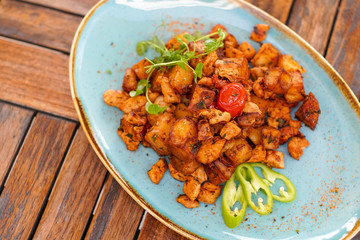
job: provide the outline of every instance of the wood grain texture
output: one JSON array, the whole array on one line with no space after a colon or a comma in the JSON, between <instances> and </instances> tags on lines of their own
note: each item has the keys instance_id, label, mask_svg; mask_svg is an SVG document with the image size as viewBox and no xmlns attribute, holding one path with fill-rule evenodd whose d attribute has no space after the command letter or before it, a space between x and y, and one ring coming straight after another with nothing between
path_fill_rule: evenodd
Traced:
<instances>
[{"instance_id":1,"label":"wood grain texture","mask_svg":"<svg viewBox=\"0 0 360 240\"><path fill-rule=\"evenodd\" d=\"M33 239L80 239L85 228L88 218L92 214L92 210L102 186L106 173L106 169L96 155L87 139L85 134L82 129L79 129L75 137L50 197L49 202L42 217Z\"/></svg>"},{"instance_id":2,"label":"wood grain texture","mask_svg":"<svg viewBox=\"0 0 360 240\"><path fill-rule=\"evenodd\" d=\"M85 15L91 8L93 6L99 1L97 0L77 0L75 5L74 0L63 0L59 1L47 0L26 0L24 1L34 3L58 9L64 11L81 15Z\"/></svg>"},{"instance_id":3,"label":"wood grain texture","mask_svg":"<svg viewBox=\"0 0 360 240\"><path fill-rule=\"evenodd\" d=\"M75 124L39 113L35 118L27 137L17 157L16 161L0 197L0 239L26 239L29 235L51 184L73 132Z\"/></svg>"},{"instance_id":4,"label":"wood grain texture","mask_svg":"<svg viewBox=\"0 0 360 240\"><path fill-rule=\"evenodd\" d=\"M77 119L77 117L71 97L68 75L68 56L59 52L28 44L18 41L0 37L0 84L1 88L0 95L0 99L37 109L43 111L52 113L74 119Z\"/></svg>"},{"instance_id":5,"label":"wood grain texture","mask_svg":"<svg viewBox=\"0 0 360 240\"><path fill-rule=\"evenodd\" d=\"M330 33L332 25L335 15L339 0L319 0L315 1L311 0L296 0L290 18L288 26L296 32L316 49L319 53L324 54Z\"/></svg>"},{"instance_id":6,"label":"wood grain texture","mask_svg":"<svg viewBox=\"0 0 360 240\"><path fill-rule=\"evenodd\" d=\"M331 63L349 85L359 100L360 96L360 51L360 1L343 0L340 7L337 20L335 24L333 32L326 56L327 60Z\"/></svg>"},{"instance_id":7,"label":"wood grain texture","mask_svg":"<svg viewBox=\"0 0 360 240\"><path fill-rule=\"evenodd\" d=\"M29 125L33 115L33 112L22 108L13 106L9 104L3 103L0 102L0 154L1 158L0 165L0 185L3 181L6 173L14 157L16 152L28 126Z\"/></svg>"},{"instance_id":8,"label":"wood grain texture","mask_svg":"<svg viewBox=\"0 0 360 240\"><path fill-rule=\"evenodd\" d=\"M254 5L268 13L282 22L285 23L288 17L293 0L244 0Z\"/></svg>"},{"instance_id":9,"label":"wood grain texture","mask_svg":"<svg viewBox=\"0 0 360 240\"><path fill-rule=\"evenodd\" d=\"M150 240L154 239L171 240L184 240L188 239L184 237L168 228L157 220L152 216L148 213L145 220L140 234L138 240Z\"/></svg>"},{"instance_id":10,"label":"wood grain texture","mask_svg":"<svg viewBox=\"0 0 360 240\"><path fill-rule=\"evenodd\" d=\"M97 240L100 239L115 239L132 240L137 229L140 219L144 210L124 191L114 178L110 177L109 178L106 183L93 219L85 239Z\"/></svg>"},{"instance_id":11,"label":"wood grain texture","mask_svg":"<svg viewBox=\"0 0 360 240\"><path fill-rule=\"evenodd\" d=\"M6 36L33 43L67 52L70 51L72 40L75 34L77 28L81 20L81 17L75 16L54 10L48 9L40 6L36 6L22 2L6 0L2 0L0 4L0 34ZM53 1L57 3L62 1Z\"/></svg>"}]
</instances>

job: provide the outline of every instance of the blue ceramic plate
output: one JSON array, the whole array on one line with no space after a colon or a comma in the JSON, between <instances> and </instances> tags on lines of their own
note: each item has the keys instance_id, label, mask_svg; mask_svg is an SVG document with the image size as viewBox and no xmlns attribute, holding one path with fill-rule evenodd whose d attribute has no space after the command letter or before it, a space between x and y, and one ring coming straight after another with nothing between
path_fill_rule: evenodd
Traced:
<instances>
[{"instance_id":1,"label":"blue ceramic plate","mask_svg":"<svg viewBox=\"0 0 360 240\"><path fill-rule=\"evenodd\" d=\"M190 238L225 239L326 239L352 238L360 228L358 220L360 212L360 178L360 109L359 104L349 88L331 66L312 48L292 31L270 16L249 4L241 2L211 1L162 1L146 0L142 1L113 0L101 2L94 7L83 20L75 37L71 54L70 73L72 94L83 127L92 145L104 164L127 192L143 207L167 226ZM205 34L217 23L223 24L240 42L248 39L254 25L265 22L271 26L266 39L283 53L291 54L306 70L304 77L305 92L312 91L319 101L322 113L315 131L303 126L301 130L306 136L311 144L305 151L299 162L289 157L285 145L280 149L286 156L285 169L278 171L289 177L295 185L298 194L296 200L291 203L275 202L272 214L261 216L248 209L245 222L235 229L229 229L224 225L221 213L221 196L214 206L202 204L198 209L188 210L174 200L182 191L182 184L173 179L167 171L159 185L152 184L146 173L159 158L152 149L140 147L136 152L128 151L116 132L122 113L116 109L108 106L103 102L102 93L111 88L120 90L125 68L130 67L141 59L135 53L136 42L150 38L155 28L165 22L165 29L159 29L160 36L167 40L175 33L195 28ZM259 45L252 42L253 46L258 50Z\"/></svg>"}]
</instances>

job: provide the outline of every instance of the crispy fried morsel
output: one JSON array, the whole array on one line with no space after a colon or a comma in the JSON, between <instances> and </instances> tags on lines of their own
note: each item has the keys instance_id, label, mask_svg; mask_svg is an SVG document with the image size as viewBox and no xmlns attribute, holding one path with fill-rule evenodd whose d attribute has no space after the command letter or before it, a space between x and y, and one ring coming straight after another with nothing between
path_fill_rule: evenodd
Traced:
<instances>
[{"instance_id":1,"label":"crispy fried morsel","mask_svg":"<svg viewBox=\"0 0 360 240\"><path fill-rule=\"evenodd\" d=\"M186 176L182 173L178 171L172 166L171 161L168 165L169 171L172 177L177 180L183 182L186 180Z\"/></svg>"},{"instance_id":2,"label":"crispy fried morsel","mask_svg":"<svg viewBox=\"0 0 360 240\"><path fill-rule=\"evenodd\" d=\"M191 69L187 66L186 67L187 70L182 69L180 66L176 65L170 71L169 76L169 80L171 85L178 93L183 94L189 92L192 86L194 75Z\"/></svg>"},{"instance_id":3,"label":"crispy fried morsel","mask_svg":"<svg viewBox=\"0 0 360 240\"><path fill-rule=\"evenodd\" d=\"M161 86L161 90L164 96L164 101L167 103L180 103L181 99L179 94L175 92L173 88L171 86L167 77L162 77Z\"/></svg>"},{"instance_id":4,"label":"crispy fried morsel","mask_svg":"<svg viewBox=\"0 0 360 240\"><path fill-rule=\"evenodd\" d=\"M111 90L107 90L103 95L104 101L107 105L112 106L119 108L123 102L130 98L129 94L126 92L122 90L117 90L109 89Z\"/></svg>"},{"instance_id":5,"label":"crispy fried morsel","mask_svg":"<svg viewBox=\"0 0 360 240\"><path fill-rule=\"evenodd\" d=\"M135 112L131 112L128 114L124 114L122 118L125 122L126 121L131 124L137 126L141 126L146 124L147 122L147 118L145 116L141 116Z\"/></svg>"},{"instance_id":6,"label":"crispy fried morsel","mask_svg":"<svg viewBox=\"0 0 360 240\"><path fill-rule=\"evenodd\" d=\"M285 94L288 90L290 88L291 82L291 75L282 69L276 67L274 68L269 68L266 72L264 80L264 84L266 88L273 91L274 93L279 94Z\"/></svg>"},{"instance_id":7,"label":"crispy fried morsel","mask_svg":"<svg viewBox=\"0 0 360 240\"><path fill-rule=\"evenodd\" d=\"M279 142L281 145L288 141L291 137L298 136L302 136L302 133L296 128L289 126L287 126L280 129L280 142Z\"/></svg>"},{"instance_id":8,"label":"crispy fried morsel","mask_svg":"<svg viewBox=\"0 0 360 240\"><path fill-rule=\"evenodd\" d=\"M225 58L221 60L217 60L215 63L215 74L226 78L231 82L239 82L239 79L248 80L250 75L250 72L248 62L246 58Z\"/></svg>"},{"instance_id":9,"label":"crispy fried morsel","mask_svg":"<svg viewBox=\"0 0 360 240\"><path fill-rule=\"evenodd\" d=\"M225 56L228 58L243 58L245 57L244 53L240 50L234 47L229 46L225 48Z\"/></svg>"},{"instance_id":10,"label":"crispy fried morsel","mask_svg":"<svg viewBox=\"0 0 360 240\"><path fill-rule=\"evenodd\" d=\"M270 167L279 168L283 169L284 167L284 154L281 152L277 151L267 150L266 157L266 165Z\"/></svg>"},{"instance_id":11,"label":"crispy fried morsel","mask_svg":"<svg viewBox=\"0 0 360 240\"><path fill-rule=\"evenodd\" d=\"M168 113L165 113L160 115L157 122L149 129L144 138L159 155L169 155L168 147L169 135L170 130L173 125L175 121L175 119L173 115Z\"/></svg>"},{"instance_id":12,"label":"crispy fried morsel","mask_svg":"<svg viewBox=\"0 0 360 240\"><path fill-rule=\"evenodd\" d=\"M198 131L198 140L200 141L204 141L213 138L213 133L211 132L211 128L209 122L207 120L203 119L199 121L197 125Z\"/></svg>"},{"instance_id":13,"label":"crispy fried morsel","mask_svg":"<svg viewBox=\"0 0 360 240\"><path fill-rule=\"evenodd\" d=\"M195 200L195 201L190 200L189 197L188 198L185 194L183 195L179 195L176 200L179 204L180 203L187 208L191 208L190 209L199 207L200 205L200 203L199 202Z\"/></svg>"},{"instance_id":14,"label":"crispy fried morsel","mask_svg":"<svg viewBox=\"0 0 360 240\"><path fill-rule=\"evenodd\" d=\"M198 162L194 159L180 159L174 156L170 156L169 160L173 168L177 171L185 175L190 175L194 173L198 168L202 166L202 164Z\"/></svg>"},{"instance_id":15,"label":"crispy fried morsel","mask_svg":"<svg viewBox=\"0 0 360 240\"><path fill-rule=\"evenodd\" d=\"M212 79L213 78L207 77L203 77L198 81L198 85L199 85L211 88L216 86L214 84L214 83Z\"/></svg>"},{"instance_id":16,"label":"crispy fried morsel","mask_svg":"<svg viewBox=\"0 0 360 240\"><path fill-rule=\"evenodd\" d=\"M254 126L256 122L257 119L261 116L261 112L259 108L255 103L247 101L244 106L243 112L241 116L237 117L237 123L242 127L247 127Z\"/></svg>"},{"instance_id":17,"label":"crispy fried morsel","mask_svg":"<svg viewBox=\"0 0 360 240\"><path fill-rule=\"evenodd\" d=\"M218 172L220 172L224 179L225 178L227 180L231 177L235 170L235 166L234 168L232 161L224 157L220 157L219 159L211 163L212 166L218 170Z\"/></svg>"},{"instance_id":18,"label":"crispy fried morsel","mask_svg":"<svg viewBox=\"0 0 360 240\"><path fill-rule=\"evenodd\" d=\"M172 113L174 112L176 108L175 105L173 105L164 101L164 97L163 95L159 95L155 100L154 103L161 107L167 107L165 111L165 112Z\"/></svg>"},{"instance_id":19,"label":"crispy fried morsel","mask_svg":"<svg viewBox=\"0 0 360 240\"><path fill-rule=\"evenodd\" d=\"M264 79L263 77L259 77L255 82L254 80L253 87L253 91L257 97L262 98L266 97L265 96L265 90L264 92L265 87L264 83Z\"/></svg>"},{"instance_id":20,"label":"crispy fried morsel","mask_svg":"<svg viewBox=\"0 0 360 240\"><path fill-rule=\"evenodd\" d=\"M190 66L194 68L194 70L199 62L204 63L205 59L206 59L207 55L201 55L202 54L205 52L205 45L204 41L196 41L195 45L194 42L191 42L188 44L189 48L190 51L194 51L195 48L195 56L200 55L202 56L195 58L191 59L189 62Z\"/></svg>"},{"instance_id":21,"label":"crispy fried morsel","mask_svg":"<svg viewBox=\"0 0 360 240\"><path fill-rule=\"evenodd\" d=\"M164 174L166 171L167 167L167 163L165 159L164 158L160 158L158 162L153 165L151 169L147 172L150 179L153 183L158 184L162 178Z\"/></svg>"},{"instance_id":22,"label":"crispy fried morsel","mask_svg":"<svg viewBox=\"0 0 360 240\"><path fill-rule=\"evenodd\" d=\"M215 109L202 109L194 114L194 115L197 119L199 117L208 119L210 124L213 125L219 123L225 123L231 120L231 115L227 112L223 112L219 110Z\"/></svg>"},{"instance_id":23,"label":"crispy fried morsel","mask_svg":"<svg viewBox=\"0 0 360 240\"><path fill-rule=\"evenodd\" d=\"M227 34L223 42L224 42L224 47L226 48L230 47L237 48L239 45L236 39L232 34L228 33Z\"/></svg>"},{"instance_id":24,"label":"crispy fried morsel","mask_svg":"<svg viewBox=\"0 0 360 240\"><path fill-rule=\"evenodd\" d=\"M262 24L259 24L255 25L253 30L250 36L250 39L254 41L259 42L263 41L266 37L266 35L270 27L268 26L270 25Z\"/></svg>"},{"instance_id":25,"label":"crispy fried morsel","mask_svg":"<svg viewBox=\"0 0 360 240\"><path fill-rule=\"evenodd\" d=\"M300 64L295 61L292 57L291 55L280 55L278 61L278 67L282 68L288 72L294 72L298 70L299 71L302 73L306 72L305 71Z\"/></svg>"},{"instance_id":26,"label":"crispy fried morsel","mask_svg":"<svg viewBox=\"0 0 360 240\"><path fill-rule=\"evenodd\" d=\"M142 140L141 133L144 127L145 126L136 126L131 124L127 121L125 119L127 118L127 114L124 114L123 118L121 120L121 126L118 128L117 132L126 145L128 150L132 151L136 151L139 145L141 140Z\"/></svg>"},{"instance_id":27,"label":"crispy fried morsel","mask_svg":"<svg viewBox=\"0 0 360 240\"><path fill-rule=\"evenodd\" d=\"M184 103L180 103L176 105L175 114L175 118L177 119L187 117L191 118L192 117L192 113L189 110L187 106Z\"/></svg>"},{"instance_id":28,"label":"crispy fried morsel","mask_svg":"<svg viewBox=\"0 0 360 240\"><path fill-rule=\"evenodd\" d=\"M248 58L246 59L251 60L254 56L256 53L255 49L247 42L246 41L242 42L239 46L238 49L243 52L245 58Z\"/></svg>"},{"instance_id":29,"label":"crispy fried morsel","mask_svg":"<svg viewBox=\"0 0 360 240\"><path fill-rule=\"evenodd\" d=\"M266 152L265 148L261 145L258 145L253 149L251 157L247 162L258 162L265 163L266 161Z\"/></svg>"},{"instance_id":30,"label":"crispy fried morsel","mask_svg":"<svg viewBox=\"0 0 360 240\"><path fill-rule=\"evenodd\" d=\"M188 34L188 32L183 32L185 33L182 33L170 39L165 45L167 49L172 49L172 48L176 50L179 49L181 44L177 39L178 38L185 42L186 43L188 43L187 39L185 38L184 37L185 34Z\"/></svg>"},{"instance_id":31,"label":"crispy fried morsel","mask_svg":"<svg viewBox=\"0 0 360 240\"><path fill-rule=\"evenodd\" d=\"M204 87L202 87L198 85L196 85L195 89L190 102L189 107L188 107L191 112L195 112L199 110L208 108L214 101L216 93L215 92Z\"/></svg>"},{"instance_id":32,"label":"crispy fried morsel","mask_svg":"<svg viewBox=\"0 0 360 240\"><path fill-rule=\"evenodd\" d=\"M224 86L229 83L227 80L223 79L219 79L218 75L213 75L211 78L214 84L217 89L221 89Z\"/></svg>"},{"instance_id":33,"label":"crispy fried morsel","mask_svg":"<svg viewBox=\"0 0 360 240\"><path fill-rule=\"evenodd\" d=\"M201 187L200 192L197 198L198 201L208 204L214 204L221 193L221 186L215 185L209 182L205 182Z\"/></svg>"},{"instance_id":34,"label":"crispy fried morsel","mask_svg":"<svg viewBox=\"0 0 360 240\"><path fill-rule=\"evenodd\" d=\"M290 112L290 108L285 106L284 107L278 106L280 107L273 106L275 107L269 107L267 112L268 116L274 119L279 122L279 126L280 128L288 125L288 124L291 119Z\"/></svg>"},{"instance_id":35,"label":"crispy fried morsel","mask_svg":"<svg viewBox=\"0 0 360 240\"><path fill-rule=\"evenodd\" d=\"M298 71L294 72L291 72L291 82L292 82L290 87L286 93L284 95L285 98L287 103L296 103L303 100L305 95L305 93L303 83L303 78L300 72Z\"/></svg>"},{"instance_id":36,"label":"crispy fried morsel","mask_svg":"<svg viewBox=\"0 0 360 240\"><path fill-rule=\"evenodd\" d=\"M296 112L295 115L299 120L303 122L309 127L313 130L314 130L318 121L319 115L321 111L320 112L319 104L317 100L311 91L309 94L303 102L302 104Z\"/></svg>"},{"instance_id":37,"label":"crispy fried morsel","mask_svg":"<svg viewBox=\"0 0 360 240\"><path fill-rule=\"evenodd\" d=\"M151 102L154 102L159 95L160 97L160 93L159 92L155 92L150 89L148 91L148 96Z\"/></svg>"},{"instance_id":38,"label":"crispy fried morsel","mask_svg":"<svg viewBox=\"0 0 360 240\"><path fill-rule=\"evenodd\" d=\"M152 74L151 83L151 90L154 92L161 92L161 85L163 76L168 78L168 73L165 69L161 68L161 69L156 71L156 73Z\"/></svg>"},{"instance_id":39,"label":"crispy fried morsel","mask_svg":"<svg viewBox=\"0 0 360 240\"><path fill-rule=\"evenodd\" d=\"M144 67L151 65L146 59L143 59L131 67L131 68L135 73L138 79L147 79L148 75L146 72L147 69Z\"/></svg>"},{"instance_id":40,"label":"crispy fried morsel","mask_svg":"<svg viewBox=\"0 0 360 240\"><path fill-rule=\"evenodd\" d=\"M280 135L280 131L279 130L272 127L266 126L263 129L262 127L262 131L263 147L264 145L265 149L269 149L273 150L278 148L279 146Z\"/></svg>"},{"instance_id":41,"label":"crispy fried morsel","mask_svg":"<svg viewBox=\"0 0 360 240\"><path fill-rule=\"evenodd\" d=\"M209 34L213 33L218 32L218 30L219 28L223 30L223 31L227 33L227 29L222 25L220 24L216 24L211 30L209 33ZM215 35L211 38L217 39L219 36L217 35Z\"/></svg>"},{"instance_id":42,"label":"crispy fried morsel","mask_svg":"<svg viewBox=\"0 0 360 240\"><path fill-rule=\"evenodd\" d=\"M241 133L241 127L240 129L236 123L237 122L232 121L227 123L226 123L224 127L221 129L220 134L221 137L226 139L229 140L235 137Z\"/></svg>"},{"instance_id":43,"label":"crispy fried morsel","mask_svg":"<svg viewBox=\"0 0 360 240\"><path fill-rule=\"evenodd\" d=\"M255 123L255 126L260 126L264 124L265 123L265 119L267 111L268 108L271 102L268 100L260 98L253 94L251 94L251 101L255 103L259 108L261 112L260 116L257 119Z\"/></svg>"},{"instance_id":44,"label":"crispy fried morsel","mask_svg":"<svg viewBox=\"0 0 360 240\"><path fill-rule=\"evenodd\" d=\"M202 142L202 144L196 156L196 160L201 163L206 164L210 163L214 161L218 158L219 158L223 147L226 141L225 139L222 139L218 136L211 139Z\"/></svg>"},{"instance_id":45,"label":"crispy fried morsel","mask_svg":"<svg viewBox=\"0 0 360 240\"><path fill-rule=\"evenodd\" d=\"M190 176L187 176L185 182L183 186L183 192L188 196L191 201L196 200L197 197L200 191L201 185L201 183L197 181L194 177Z\"/></svg>"},{"instance_id":46,"label":"crispy fried morsel","mask_svg":"<svg viewBox=\"0 0 360 240\"><path fill-rule=\"evenodd\" d=\"M135 91L137 87L137 81L135 72L130 68L127 68L125 71L125 72L122 85L123 90L128 91L126 92Z\"/></svg>"},{"instance_id":47,"label":"crispy fried morsel","mask_svg":"<svg viewBox=\"0 0 360 240\"><path fill-rule=\"evenodd\" d=\"M251 158L252 147L251 149L251 147L245 139L241 138L236 138L238 139L232 139L226 142L224 146L222 151L231 161L233 166L235 167L245 162Z\"/></svg>"},{"instance_id":48,"label":"crispy fried morsel","mask_svg":"<svg viewBox=\"0 0 360 240\"><path fill-rule=\"evenodd\" d=\"M211 130L214 136L215 135L220 135L220 132L224 125L220 123L212 125L211 126Z\"/></svg>"},{"instance_id":49,"label":"crispy fried morsel","mask_svg":"<svg viewBox=\"0 0 360 240\"><path fill-rule=\"evenodd\" d=\"M211 76L214 72L215 68L214 67L215 62L218 60L218 57L215 51L207 55L203 63L203 76Z\"/></svg>"},{"instance_id":50,"label":"crispy fried morsel","mask_svg":"<svg viewBox=\"0 0 360 240\"><path fill-rule=\"evenodd\" d=\"M205 165L204 164L204 168L210 182L216 185L220 184L227 181L227 180L222 174L218 168L212 163L209 164Z\"/></svg>"},{"instance_id":51,"label":"crispy fried morsel","mask_svg":"<svg viewBox=\"0 0 360 240\"><path fill-rule=\"evenodd\" d=\"M122 102L122 103L119 108L119 109L125 113L136 112L141 113L139 114L144 115L146 114L145 107L147 100L145 96L140 95L138 96L132 97Z\"/></svg>"},{"instance_id":52,"label":"crispy fried morsel","mask_svg":"<svg viewBox=\"0 0 360 240\"><path fill-rule=\"evenodd\" d=\"M201 183L206 182L208 178L203 166L202 164L201 166L196 169L191 175L192 176L198 181Z\"/></svg>"},{"instance_id":53,"label":"crispy fried morsel","mask_svg":"<svg viewBox=\"0 0 360 240\"><path fill-rule=\"evenodd\" d=\"M253 67L264 67L262 66L268 67L272 67L277 65L277 60L280 53L274 46L269 43L266 43L262 45L256 54L251 61Z\"/></svg>"},{"instance_id":54,"label":"crispy fried morsel","mask_svg":"<svg viewBox=\"0 0 360 240\"><path fill-rule=\"evenodd\" d=\"M262 143L262 135L261 130L262 132L262 127L258 127L254 128L255 127L250 127L248 128L244 128L242 133L245 138L249 138L255 145L261 145Z\"/></svg>"},{"instance_id":55,"label":"crispy fried morsel","mask_svg":"<svg viewBox=\"0 0 360 240\"><path fill-rule=\"evenodd\" d=\"M260 77L264 77L266 72L268 68L266 67L254 67L250 69L251 76L253 80L257 80Z\"/></svg>"},{"instance_id":56,"label":"crispy fried morsel","mask_svg":"<svg viewBox=\"0 0 360 240\"><path fill-rule=\"evenodd\" d=\"M296 137L294 137L289 141L288 146L288 151L291 156L295 159L299 160L303 153L303 150L311 144L304 138Z\"/></svg>"},{"instance_id":57,"label":"crispy fried morsel","mask_svg":"<svg viewBox=\"0 0 360 240\"><path fill-rule=\"evenodd\" d=\"M292 120L292 118L289 122L289 126L294 128L299 129L301 128L301 121Z\"/></svg>"},{"instance_id":58,"label":"crispy fried morsel","mask_svg":"<svg viewBox=\"0 0 360 240\"><path fill-rule=\"evenodd\" d=\"M279 126L279 121L277 121L277 119L270 117L268 117L267 120L268 127L269 126L277 129Z\"/></svg>"}]
</instances>

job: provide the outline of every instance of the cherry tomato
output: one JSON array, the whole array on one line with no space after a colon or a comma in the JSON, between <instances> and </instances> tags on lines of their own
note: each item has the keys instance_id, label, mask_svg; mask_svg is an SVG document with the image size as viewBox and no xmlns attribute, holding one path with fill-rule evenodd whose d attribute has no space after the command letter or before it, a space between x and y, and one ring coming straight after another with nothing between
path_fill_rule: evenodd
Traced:
<instances>
[{"instance_id":1,"label":"cherry tomato","mask_svg":"<svg viewBox=\"0 0 360 240\"><path fill-rule=\"evenodd\" d=\"M241 115L242 111L244 107L247 96L246 97L246 92L244 88L241 84L237 83L229 83L222 87L219 93L217 101L217 106L220 110L225 111L230 113L232 117L236 116Z\"/></svg>"}]
</instances>

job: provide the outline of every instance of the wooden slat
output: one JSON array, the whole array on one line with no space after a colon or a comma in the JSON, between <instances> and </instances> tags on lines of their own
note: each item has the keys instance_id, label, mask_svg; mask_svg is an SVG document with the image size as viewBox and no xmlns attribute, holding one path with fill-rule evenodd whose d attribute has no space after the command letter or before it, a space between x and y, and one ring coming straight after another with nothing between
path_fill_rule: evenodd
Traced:
<instances>
[{"instance_id":1,"label":"wooden slat","mask_svg":"<svg viewBox=\"0 0 360 240\"><path fill-rule=\"evenodd\" d=\"M314 47L319 53L324 54L334 18L339 1L340 0L319 0L315 1L311 0L296 0L290 18L289 23L289 27L294 30L302 37Z\"/></svg>"},{"instance_id":2,"label":"wooden slat","mask_svg":"<svg viewBox=\"0 0 360 240\"><path fill-rule=\"evenodd\" d=\"M59 52L1 37L0 38L0 84L1 88L0 95L0 99L13 102L33 108L75 119L77 119L77 117L71 97L68 76L68 56Z\"/></svg>"},{"instance_id":3,"label":"wooden slat","mask_svg":"<svg viewBox=\"0 0 360 240\"><path fill-rule=\"evenodd\" d=\"M153 239L172 240L184 240L188 239L166 227L149 214L147 214L145 221L140 234L138 240L149 240Z\"/></svg>"},{"instance_id":4,"label":"wooden slat","mask_svg":"<svg viewBox=\"0 0 360 240\"><path fill-rule=\"evenodd\" d=\"M360 1L343 0L340 7L338 16L327 52L326 58L335 68L349 85L357 97L360 98L360 50Z\"/></svg>"},{"instance_id":5,"label":"wooden slat","mask_svg":"<svg viewBox=\"0 0 360 240\"><path fill-rule=\"evenodd\" d=\"M293 0L245 0L248 2L256 6L265 11L282 22L285 23L288 17L289 13Z\"/></svg>"},{"instance_id":6,"label":"wooden slat","mask_svg":"<svg viewBox=\"0 0 360 240\"><path fill-rule=\"evenodd\" d=\"M0 165L0 185L3 181L6 173L13 159L18 148L22 138L24 137L25 131L30 123L33 113L32 111L0 102L0 154L1 158Z\"/></svg>"},{"instance_id":7,"label":"wooden slat","mask_svg":"<svg viewBox=\"0 0 360 240\"><path fill-rule=\"evenodd\" d=\"M106 174L106 169L96 155L88 141L82 129L79 129L75 137L60 173L50 198L35 234L34 239L80 239L85 228L88 219L96 202L97 197L101 189L102 184Z\"/></svg>"},{"instance_id":8,"label":"wooden slat","mask_svg":"<svg viewBox=\"0 0 360 240\"><path fill-rule=\"evenodd\" d=\"M27 3L7 0L2 0L0 6L0 34L3 35L48 47L68 52L70 51L72 40L75 34L77 27L81 21L81 17L75 16L54 10L49 9L39 6L35 6ZM74 2L73 5L77 5Z\"/></svg>"},{"instance_id":9,"label":"wooden slat","mask_svg":"<svg viewBox=\"0 0 360 240\"><path fill-rule=\"evenodd\" d=\"M107 181L102 195L93 219L85 239L117 239L132 240L134 236L141 217L144 210L130 197L111 176Z\"/></svg>"},{"instance_id":10,"label":"wooden slat","mask_svg":"<svg viewBox=\"0 0 360 240\"><path fill-rule=\"evenodd\" d=\"M0 239L26 239L29 235L42 205L49 190L52 181L58 168L76 124L42 114L38 114L35 119L17 158L0 198Z\"/></svg>"},{"instance_id":11,"label":"wooden slat","mask_svg":"<svg viewBox=\"0 0 360 240\"><path fill-rule=\"evenodd\" d=\"M49 0L24 0L27 2L35 3L53 8L60 9L60 10L69 12L81 15L85 15L91 8L94 5L99 1L97 0L77 0L75 5L73 0L63 0L59 1Z\"/></svg>"}]
</instances>

